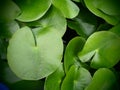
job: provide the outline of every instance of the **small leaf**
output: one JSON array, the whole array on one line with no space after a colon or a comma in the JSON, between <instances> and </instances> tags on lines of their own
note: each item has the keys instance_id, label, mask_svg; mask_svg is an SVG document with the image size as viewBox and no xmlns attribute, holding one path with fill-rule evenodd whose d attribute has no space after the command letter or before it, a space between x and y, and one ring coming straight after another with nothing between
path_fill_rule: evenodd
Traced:
<instances>
[{"instance_id":1,"label":"small leaf","mask_svg":"<svg viewBox=\"0 0 120 90\"><path fill-rule=\"evenodd\" d=\"M44 88L44 90L61 90L61 86L63 79L65 75L63 68L63 64L61 64L57 70L46 78Z\"/></svg>"},{"instance_id":2,"label":"small leaf","mask_svg":"<svg viewBox=\"0 0 120 90\"><path fill-rule=\"evenodd\" d=\"M77 16L79 12L79 9L76 4L75 6L75 3L74 3L70 0L52 0L53 5L58 8L60 9L64 16L64 17L69 18L73 18Z\"/></svg>"},{"instance_id":3,"label":"small leaf","mask_svg":"<svg viewBox=\"0 0 120 90\"><path fill-rule=\"evenodd\" d=\"M68 44L65 51L64 60L64 64L65 72L67 73L68 72L70 67L74 64L77 64L78 60L77 59L77 53L82 50L83 46L85 42L85 39L81 37L76 37L72 39Z\"/></svg>"},{"instance_id":4,"label":"small leaf","mask_svg":"<svg viewBox=\"0 0 120 90\"><path fill-rule=\"evenodd\" d=\"M34 36L34 35L30 29L31 28L25 27L23 27L14 34L9 43L8 49L7 52L8 63L13 72L19 77L26 80L36 80L41 79L45 77L46 77L52 73L58 68L60 64L62 59L63 49L63 43L61 37L57 36L58 34L59 33L55 31L57 30L47 28L43 29L41 29L38 36ZM52 50L52 54L51 52Z\"/></svg>"},{"instance_id":5,"label":"small leaf","mask_svg":"<svg viewBox=\"0 0 120 90\"><path fill-rule=\"evenodd\" d=\"M71 65L71 67L67 74L66 75L65 79L63 81L61 88L61 90L84 90L86 86L90 83L92 78L89 72L89 71L84 68L75 66L74 64L72 67Z\"/></svg>"},{"instance_id":6,"label":"small leaf","mask_svg":"<svg viewBox=\"0 0 120 90\"><path fill-rule=\"evenodd\" d=\"M19 0L14 0L18 5L20 8L22 12L23 13L19 14L21 15L16 18L20 21L27 22L28 22L32 21L37 20L43 16L47 11L50 7L51 5L51 0L35 0L37 1L31 0L27 0L23 1Z\"/></svg>"},{"instance_id":7,"label":"small leaf","mask_svg":"<svg viewBox=\"0 0 120 90\"><path fill-rule=\"evenodd\" d=\"M21 12L18 6L11 0L2 0L2 2L0 4L0 9L1 7L0 14L0 24L2 22L3 23L11 21L13 21L20 13Z\"/></svg>"},{"instance_id":8,"label":"small leaf","mask_svg":"<svg viewBox=\"0 0 120 90\"><path fill-rule=\"evenodd\" d=\"M106 68L100 68L102 69L98 69L95 73L91 82L85 90L117 90L116 87L116 82L117 84L116 79L116 78L113 72L110 70Z\"/></svg>"},{"instance_id":9,"label":"small leaf","mask_svg":"<svg viewBox=\"0 0 120 90\"><path fill-rule=\"evenodd\" d=\"M101 32L97 32L93 34L88 38L82 51L78 53L79 59L83 62L88 62L91 58L91 65L93 68L108 67L108 68L112 67L119 62L120 57L119 52L120 54L120 37L119 37L115 34L111 32L107 31L99 31Z\"/></svg>"}]
</instances>

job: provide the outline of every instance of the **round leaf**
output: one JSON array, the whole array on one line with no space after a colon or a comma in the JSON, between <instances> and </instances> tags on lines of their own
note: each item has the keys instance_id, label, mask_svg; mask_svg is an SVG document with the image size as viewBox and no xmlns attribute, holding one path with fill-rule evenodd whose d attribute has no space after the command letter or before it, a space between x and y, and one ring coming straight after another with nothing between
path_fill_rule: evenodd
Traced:
<instances>
[{"instance_id":1,"label":"round leaf","mask_svg":"<svg viewBox=\"0 0 120 90\"><path fill-rule=\"evenodd\" d=\"M97 32L93 34L88 38L82 51L78 53L79 58L82 62L86 62L90 60L91 58L91 65L93 68L108 67L108 68L112 67L117 63L119 62L120 57L119 52L120 54L120 37L119 37L115 34L111 32L107 31L99 31L101 32Z\"/></svg>"},{"instance_id":2,"label":"round leaf","mask_svg":"<svg viewBox=\"0 0 120 90\"><path fill-rule=\"evenodd\" d=\"M51 0L35 0L37 1L31 0L27 0L23 1L19 0L14 0L18 5L20 8L22 12L20 15L20 16L17 17L17 19L24 22L28 22L32 21L37 20L43 16L47 11L51 5Z\"/></svg>"},{"instance_id":3,"label":"round leaf","mask_svg":"<svg viewBox=\"0 0 120 90\"><path fill-rule=\"evenodd\" d=\"M48 28L40 30L39 35L40 36L34 36L31 30L27 27L23 27L14 34L9 43L7 55L8 61L8 63L13 72L19 77L23 79L30 80L37 80L45 77L49 75L55 71L59 66L61 62L63 50L63 45L61 37L56 36L59 34L55 31L57 30L46 29Z\"/></svg>"}]
</instances>

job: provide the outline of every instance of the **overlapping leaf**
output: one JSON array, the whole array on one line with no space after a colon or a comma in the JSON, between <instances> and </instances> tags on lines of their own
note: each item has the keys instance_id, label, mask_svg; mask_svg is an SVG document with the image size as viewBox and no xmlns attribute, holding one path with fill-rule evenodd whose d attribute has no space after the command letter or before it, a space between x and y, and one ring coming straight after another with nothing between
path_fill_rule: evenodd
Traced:
<instances>
[{"instance_id":1,"label":"overlapping leaf","mask_svg":"<svg viewBox=\"0 0 120 90\"><path fill-rule=\"evenodd\" d=\"M72 67L70 68L68 73L66 75L65 79L63 81L61 88L61 90L84 90L91 81L92 78L88 70L84 69L86 68L79 67L75 65L72 65L74 66L70 66Z\"/></svg>"},{"instance_id":2,"label":"overlapping leaf","mask_svg":"<svg viewBox=\"0 0 120 90\"><path fill-rule=\"evenodd\" d=\"M85 0L85 3L89 10L95 14L96 15L102 18L108 22L109 23L113 25L117 24L120 20L119 17L120 16L119 7L120 1L118 0L113 1L115 0L98 0L100 1L96 0Z\"/></svg>"},{"instance_id":3,"label":"overlapping leaf","mask_svg":"<svg viewBox=\"0 0 120 90\"><path fill-rule=\"evenodd\" d=\"M117 35L111 32L107 31L99 31L101 32L97 32L93 34L88 38L82 51L78 53L79 59L83 62L88 62L91 58L91 65L93 68L108 67L108 68L112 67L117 63L119 62L120 57L119 52L120 54L120 37Z\"/></svg>"},{"instance_id":4,"label":"overlapping leaf","mask_svg":"<svg viewBox=\"0 0 120 90\"><path fill-rule=\"evenodd\" d=\"M63 64L61 64L57 70L52 74L46 78L45 83L44 90L61 90L61 86L63 79L65 75L63 68Z\"/></svg>"},{"instance_id":5,"label":"overlapping leaf","mask_svg":"<svg viewBox=\"0 0 120 90\"><path fill-rule=\"evenodd\" d=\"M67 73L68 72L70 67L74 64L77 64L78 60L77 62L77 54L80 50L81 52L81 48L82 49L85 42L84 38L80 37L76 37L72 39L68 44L65 51L64 60L64 64L65 72Z\"/></svg>"},{"instance_id":6,"label":"overlapping leaf","mask_svg":"<svg viewBox=\"0 0 120 90\"><path fill-rule=\"evenodd\" d=\"M51 0L35 0L37 1L31 0L23 0L25 1L18 0L14 0L20 8L22 12L20 16L16 18L18 19L18 20L26 22L37 20L43 16L47 11L51 5Z\"/></svg>"},{"instance_id":7,"label":"overlapping leaf","mask_svg":"<svg viewBox=\"0 0 120 90\"><path fill-rule=\"evenodd\" d=\"M0 24L2 22L3 23L11 21L13 21L20 13L21 12L19 7L11 0L3 0L2 2L1 0L0 7Z\"/></svg>"},{"instance_id":8,"label":"overlapping leaf","mask_svg":"<svg viewBox=\"0 0 120 90\"><path fill-rule=\"evenodd\" d=\"M70 0L52 0L53 5L61 10L61 11L66 18L73 18L78 15L79 11L79 9L75 3L74 3Z\"/></svg>"},{"instance_id":9,"label":"overlapping leaf","mask_svg":"<svg viewBox=\"0 0 120 90\"><path fill-rule=\"evenodd\" d=\"M95 73L91 82L85 90L114 90L112 89L118 90L116 86L116 82L117 84L116 79L116 78L113 72L110 70L106 68L100 68L102 69L98 69Z\"/></svg>"}]
</instances>

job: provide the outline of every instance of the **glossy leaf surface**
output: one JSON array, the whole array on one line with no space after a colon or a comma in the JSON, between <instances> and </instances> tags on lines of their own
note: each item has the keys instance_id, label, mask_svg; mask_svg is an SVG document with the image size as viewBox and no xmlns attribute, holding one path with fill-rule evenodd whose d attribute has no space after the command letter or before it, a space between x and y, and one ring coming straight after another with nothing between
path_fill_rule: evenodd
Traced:
<instances>
[{"instance_id":1,"label":"glossy leaf surface","mask_svg":"<svg viewBox=\"0 0 120 90\"><path fill-rule=\"evenodd\" d=\"M119 37L115 34L111 32L107 31L99 31L101 32L97 32L93 34L88 38L82 51L78 53L79 59L83 62L88 62L91 58L91 67L96 68L104 67L108 67L108 68L112 67L117 63L119 62L120 57L119 52L120 54L120 37Z\"/></svg>"},{"instance_id":2,"label":"glossy leaf surface","mask_svg":"<svg viewBox=\"0 0 120 90\"><path fill-rule=\"evenodd\" d=\"M7 55L8 59L8 63L13 72L19 77L23 79L30 80L37 80L45 77L49 75L55 71L59 66L61 62L63 50L63 45L61 37L57 36L58 34L58 32L56 30L47 28L43 29L42 28L37 36L34 36L31 30L27 27L23 27L15 33L9 43ZM52 54L51 52L52 50Z\"/></svg>"},{"instance_id":3,"label":"glossy leaf surface","mask_svg":"<svg viewBox=\"0 0 120 90\"><path fill-rule=\"evenodd\" d=\"M19 14L21 15L16 18L21 21L26 22L37 20L43 16L47 11L51 5L51 0L35 0L37 1L31 0L27 0L23 1L19 0L14 0L20 8L22 12L23 13Z\"/></svg>"},{"instance_id":4,"label":"glossy leaf surface","mask_svg":"<svg viewBox=\"0 0 120 90\"><path fill-rule=\"evenodd\" d=\"M44 90L61 90L61 86L63 79L65 75L63 68L63 64L61 64L57 70L52 74L47 77L45 81Z\"/></svg>"},{"instance_id":5,"label":"glossy leaf surface","mask_svg":"<svg viewBox=\"0 0 120 90\"><path fill-rule=\"evenodd\" d=\"M106 68L100 68L102 69L98 69L95 73L91 82L85 90L115 90L113 89L117 90L116 87L116 78L113 72L110 70Z\"/></svg>"},{"instance_id":6,"label":"glossy leaf surface","mask_svg":"<svg viewBox=\"0 0 120 90\"><path fill-rule=\"evenodd\" d=\"M86 86L90 83L92 78L88 70L84 69L86 68L79 67L75 65L71 66L71 67L69 71L66 75L66 76L63 81L61 88L61 90L84 90Z\"/></svg>"},{"instance_id":7,"label":"glossy leaf surface","mask_svg":"<svg viewBox=\"0 0 120 90\"><path fill-rule=\"evenodd\" d=\"M79 9L75 3L74 3L70 0L52 0L53 5L61 10L61 11L66 18L73 18L78 15L79 11Z\"/></svg>"},{"instance_id":8,"label":"glossy leaf surface","mask_svg":"<svg viewBox=\"0 0 120 90\"><path fill-rule=\"evenodd\" d=\"M78 62L77 58L78 60L77 56L78 52L82 50L80 49L82 49L85 42L85 39L81 37L76 37L72 39L68 44L65 51L64 60L64 64L65 72L67 73L68 72L70 67L74 64L78 64Z\"/></svg>"},{"instance_id":9,"label":"glossy leaf surface","mask_svg":"<svg viewBox=\"0 0 120 90\"><path fill-rule=\"evenodd\" d=\"M120 1L119 0L113 1L115 0L99 0L101 1L95 0L85 0L85 3L88 9L96 15L102 18L109 23L113 25L117 24L120 20L119 17L120 16L119 7Z\"/></svg>"}]
</instances>

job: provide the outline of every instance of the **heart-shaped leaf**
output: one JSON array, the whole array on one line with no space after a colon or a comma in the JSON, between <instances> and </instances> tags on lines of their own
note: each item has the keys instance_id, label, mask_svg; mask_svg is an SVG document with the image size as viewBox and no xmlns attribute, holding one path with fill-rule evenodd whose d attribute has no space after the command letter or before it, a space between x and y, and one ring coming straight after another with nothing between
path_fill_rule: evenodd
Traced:
<instances>
[{"instance_id":1,"label":"heart-shaped leaf","mask_svg":"<svg viewBox=\"0 0 120 90\"><path fill-rule=\"evenodd\" d=\"M63 81L61 88L61 90L84 90L86 86L90 83L92 78L89 72L89 71L84 68L73 65L72 67L71 65L71 67L67 74L66 75L65 79Z\"/></svg>"},{"instance_id":2,"label":"heart-shaped leaf","mask_svg":"<svg viewBox=\"0 0 120 90\"><path fill-rule=\"evenodd\" d=\"M70 0L52 0L53 5L61 10L61 11L66 18L73 18L78 15L79 11L79 9L76 4L75 6L75 3L74 3Z\"/></svg>"},{"instance_id":3,"label":"heart-shaped leaf","mask_svg":"<svg viewBox=\"0 0 120 90\"><path fill-rule=\"evenodd\" d=\"M119 0L113 1L115 0L98 0L100 1L96 0L85 0L85 3L89 10L96 15L102 18L108 22L109 23L113 25L117 24L120 20L119 18L120 14L119 7L120 1Z\"/></svg>"},{"instance_id":4,"label":"heart-shaped leaf","mask_svg":"<svg viewBox=\"0 0 120 90\"><path fill-rule=\"evenodd\" d=\"M61 86L63 79L65 75L63 68L63 64L61 64L57 70L52 74L47 77L45 81L44 90L61 90Z\"/></svg>"},{"instance_id":5,"label":"heart-shaped leaf","mask_svg":"<svg viewBox=\"0 0 120 90\"><path fill-rule=\"evenodd\" d=\"M65 72L67 73L68 72L70 67L74 64L77 64L78 60L77 59L77 55L80 50L81 52L81 48L82 49L85 42L85 39L81 37L76 37L72 39L68 44L65 51L64 60L64 64Z\"/></svg>"},{"instance_id":6,"label":"heart-shaped leaf","mask_svg":"<svg viewBox=\"0 0 120 90\"><path fill-rule=\"evenodd\" d=\"M2 22L3 23L11 21L13 21L20 13L21 12L18 6L11 0L3 0L0 4L0 10L1 8L0 13L0 24Z\"/></svg>"},{"instance_id":7,"label":"heart-shaped leaf","mask_svg":"<svg viewBox=\"0 0 120 90\"><path fill-rule=\"evenodd\" d=\"M47 11L51 5L51 0L35 0L37 1L31 0L27 0L23 1L19 0L14 0L20 8L22 12L20 16L16 18L21 21L26 22L37 20L43 16Z\"/></svg>"},{"instance_id":8,"label":"heart-shaped leaf","mask_svg":"<svg viewBox=\"0 0 120 90\"><path fill-rule=\"evenodd\" d=\"M41 29L38 35L39 36L35 36L32 32L28 27L23 27L14 34L9 43L8 49L7 52L8 63L13 72L19 77L23 79L30 80L37 80L45 77L49 75L55 71L59 66L61 62L63 50L63 43L61 37L57 36L58 34L59 33L55 30L47 28Z\"/></svg>"},{"instance_id":9,"label":"heart-shaped leaf","mask_svg":"<svg viewBox=\"0 0 120 90\"><path fill-rule=\"evenodd\" d=\"M93 34L88 38L82 51L78 53L79 58L82 62L86 62L90 60L91 58L92 62L91 60L91 66L94 68L107 67L109 68L114 66L119 61L120 57L119 52L120 54L120 37L113 33L108 31L99 31L101 32L97 32Z\"/></svg>"},{"instance_id":10,"label":"heart-shaped leaf","mask_svg":"<svg viewBox=\"0 0 120 90\"><path fill-rule=\"evenodd\" d=\"M100 68L102 69L98 69L95 73L91 82L85 90L119 90L117 89L116 88L116 78L113 72L110 70L106 68Z\"/></svg>"}]
</instances>

